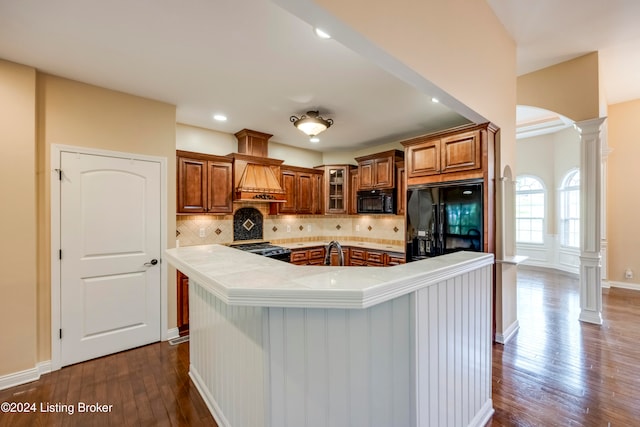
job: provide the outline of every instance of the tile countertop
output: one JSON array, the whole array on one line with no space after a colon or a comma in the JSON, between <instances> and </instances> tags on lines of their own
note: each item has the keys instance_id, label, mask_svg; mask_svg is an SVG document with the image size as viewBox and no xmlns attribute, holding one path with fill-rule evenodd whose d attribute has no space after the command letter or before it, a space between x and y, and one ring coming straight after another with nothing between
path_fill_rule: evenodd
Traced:
<instances>
[{"instance_id":1,"label":"tile countertop","mask_svg":"<svg viewBox=\"0 0 640 427\"><path fill-rule=\"evenodd\" d=\"M406 249L401 246L358 241L344 240L338 240L338 242L343 247L361 247L367 249L378 250L388 252L404 253ZM274 243L275 245L291 249L291 250L323 246L329 245L330 241L304 241L306 242L282 243Z\"/></svg>"},{"instance_id":2,"label":"tile countertop","mask_svg":"<svg viewBox=\"0 0 640 427\"><path fill-rule=\"evenodd\" d=\"M436 283L494 263L493 254L471 252L459 252L434 258L391 267L345 267L323 266L299 266L246 252L222 245L202 245L165 250L165 260L228 305L276 307L325 308L366 308L390 300Z\"/></svg>"}]
</instances>

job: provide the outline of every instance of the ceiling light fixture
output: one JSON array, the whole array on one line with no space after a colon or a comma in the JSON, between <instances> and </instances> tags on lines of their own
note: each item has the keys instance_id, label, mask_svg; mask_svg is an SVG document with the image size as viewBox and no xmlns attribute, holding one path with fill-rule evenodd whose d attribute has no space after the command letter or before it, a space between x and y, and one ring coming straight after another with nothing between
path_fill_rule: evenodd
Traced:
<instances>
[{"instance_id":1,"label":"ceiling light fixture","mask_svg":"<svg viewBox=\"0 0 640 427\"><path fill-rule=\"evenodd\" d=\"M319 134L331 126L333 123L333 119L325 119L320 116L318 111L309 111L299 117L294 115L290 117L290 120L294 125L297 128L307 135L312 137Z\"/></svg>"},{"instance_id":2,"label":"ceiling light fixture","mask_svg":"<svg viewBox=\"0 0 640 427\"><path fill-rule=\"evenodd\" d=\"M219 121L227 121L227 117L224 115L220 114L216 114L213 116L214 120Z\"/></svg>"},{"instance_id":3,"label":"ceiling light fixture","mask_svg":"<svg viewBox=\"0 0 640 427\"><path fill-rule=\"evenodd\" d=\"M431 100L433 103L439 103L439 99L434 97L432 97Z\"/></svg>"},{"instance_id":4,"label":"ceiling light fixture","mask_svg":"<svg viewBox=\"0 0 640 427\"><path fill-rule=\"evenodd\" d=\"M314 28L314 34L315 32L316 36L322 39L330 39L331 37L331 35L323 30L317 27Z\"/></svg>"}]
</instances>

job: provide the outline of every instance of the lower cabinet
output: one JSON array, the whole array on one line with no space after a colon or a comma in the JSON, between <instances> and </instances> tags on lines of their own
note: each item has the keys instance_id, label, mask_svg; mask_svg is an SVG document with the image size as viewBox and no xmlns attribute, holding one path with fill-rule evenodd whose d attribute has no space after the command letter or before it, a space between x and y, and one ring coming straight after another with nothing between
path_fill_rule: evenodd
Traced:
<instances>
[{"instance_id":1,"label":"lower cabinet","mask_svg":"<svg viewBox=\"0 0 640 427\"><path fill-rule=\"evenodd\" d=\"M179 271L177 271L177 325L180 336L189 335L189 298L188 277Z\"/></svg>"},{"instance_id":2,"label":"lower cabinet","mask_svg":"<svg viewBox=\"0 0 640 427\"><path fill-rule=\"evenodd\" d=\"M403 253L389 252L363 248L343 247L344 266L391 266L405 263L405 256ZM325 247L313 247L302 249L292 249L290 262L297 265L324 265ZM333 247L330 258L332 266L339 266L339 255L336 249Z\"/></svg>"},{"instance_id":3,"label":"lower cabinet","mask_svg":"<svg viewBox=\"0 0 640 427\"><path fill-rule=\"evenodd\" d=\"M290 262L296 265L323 265L325 252L324 247L314 247L310 248L300 249L295 249L291 251L291 255Z\"/></svg>"}]
</instances>

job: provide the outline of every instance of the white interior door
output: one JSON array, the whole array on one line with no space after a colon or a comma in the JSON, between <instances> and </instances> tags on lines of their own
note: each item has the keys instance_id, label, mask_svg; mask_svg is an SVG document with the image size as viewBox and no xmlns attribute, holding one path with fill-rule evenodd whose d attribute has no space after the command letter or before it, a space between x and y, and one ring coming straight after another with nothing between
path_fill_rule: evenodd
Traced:
<instances>
[{"instance_id":1,"label":"white interior door","mask_svg":"<svg viewBox=\"0 0 640 427\"><path fill-rule=\"evenodd\" d=\"M160 340L160 295L161 213L161 165L156 162L88 154L62 152L60 161L62 176L60 193L61 291L61 365L63 366L98 357Z\"/></svg>"}]
</instances>

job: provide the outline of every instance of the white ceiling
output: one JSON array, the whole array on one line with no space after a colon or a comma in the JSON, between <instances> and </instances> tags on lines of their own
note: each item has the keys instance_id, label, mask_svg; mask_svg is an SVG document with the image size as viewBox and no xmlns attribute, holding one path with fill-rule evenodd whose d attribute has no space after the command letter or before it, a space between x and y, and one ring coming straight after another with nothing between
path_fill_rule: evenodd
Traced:
<instances>
[{"instance_id":1,"label":"white ceiling","mask_svg":"<svg viewBox=\"0 0 640 427\"><path fill-rule=\"evenodd\" d=\"M291 145L323 151L357 148L401 139L482 119L437 88L364 42L357 35L314 7L312 0L274 0L311 22L325 22L344 44L365 53L366 59L335 41L316 38L310 25L269 0L109 0L0 0L0 58L32 66L42 71L84 82L174 104L179 122L232 133L247 128L274 134L272 140ZM631 18L640 17L640 1L565 0L561 2L546 0L487 0L518 43L519 72L527 72L601 48L605 84L612 103L640 97L640 87L636 93L631 84L639 85L640 63L622 49L637 47L640 40L640 27ZM289 116L318 108L322 116L334 119L334 126L321 135L321 143L314 145L289 122ZM230 118L225 124L211 120L214 113L224 113ZM443 103L432 104L431 96L439 97ZM622 69L628 74L623 81Z\"/></svg>"}]
</instances>

